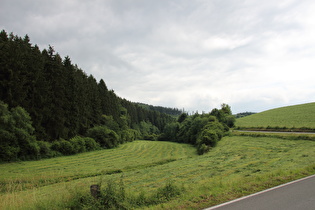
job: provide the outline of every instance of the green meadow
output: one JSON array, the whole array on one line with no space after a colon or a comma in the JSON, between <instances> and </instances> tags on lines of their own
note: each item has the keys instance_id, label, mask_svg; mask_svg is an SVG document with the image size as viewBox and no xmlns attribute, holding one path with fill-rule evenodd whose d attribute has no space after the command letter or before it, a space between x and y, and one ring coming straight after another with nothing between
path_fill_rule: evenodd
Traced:
<instances>
[{"instance_id":1,"label":"green meadow","mask_svg":"<svg viewBox=\"0 0 315 210\"><path fill-rule=\"evenodd\" d=\"M314 173L315 169L315 142L304 140L289 140L271 137L229 136L223 138L218 145L205 155L197 156L195 147L188 145L168 142L146 141L138 141L127 143L115 149L96 151L71 156L35 161L0 164L0 181L1 185L0 204L0 209L65 209L71 207L71 203L83 195L88 195L90 185L99 183L103 187L109 182L119 183L123 181L126 192L133 195L153 193L162 186L171 183L177 186L180 191L175 197L155 205L141 206L137 208L164 209L200 209L255 192Z\"/></svg>"},{"instance_id":2,"label":"green meadow","mask_svg":"<svg viewBox=\"0 0 315 210\"><path fill-rule=\"evenodd\" d=\"M286 129L290 130L299 129L303 128L307 130L315 130L315 103L309 103L305 104L284 107L268 110L263 112L240 118L236 120L236 127L242 128L267 128Z\"/></svg>"}]
</instances>

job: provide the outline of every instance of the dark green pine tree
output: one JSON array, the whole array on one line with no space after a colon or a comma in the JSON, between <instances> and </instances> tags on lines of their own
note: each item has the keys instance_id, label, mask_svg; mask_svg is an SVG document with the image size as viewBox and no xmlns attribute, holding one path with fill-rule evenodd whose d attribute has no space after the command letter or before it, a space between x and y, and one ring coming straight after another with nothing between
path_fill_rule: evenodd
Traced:
<instances>
[{"instance_id":1,"label":"dark green pine tree","mask_svg":"<svg viewBox=\"0 0 315 210\"><path fill-rule=\"evenodd\" d=\"M101 102L100 98L98 85L96 80L91 74L88 78L88 84L87 89L89 94L88 95L88 121L89 127L93 127L100 124L101 114L102 116L101 109Z\"/></svg>"},{"instance_id":2,"label":"dark green pine tree","mask_svg":"<svg viewBox=\"0 0 315 210\"><path fill-rule=\"evenodd\" d=\"M98 88L100 101L101 111L102 115L111 115L109 101L109 92L107 87L103 79L102 78L98 84Z\"/></svg>"},{"instance_id":3,"label":"dark green pine tree","mask_svg":"<svg viewBox=\"0 0 315 210\"><path fill-rule=\"evenodd\" d=\"M50 46L47 52L45 49L42 53L45 60L44 72L48 86L48 90L45 96L45 100L44 115L43 123L46 128L47 134L53 139L65 138L68 135L67 130L65 127L65 120L66 122L65 113L66 99L65 95L66 85L66 81L61 57L57 54L54 53L54 49Z\"/></svg>"},{"instance_id":4,"label":"dark green pine tree","mask_svg":"<svg viewBox=\"0 0 315 210\"><path fill-rule=\"evenodd\" d=\"M5 103L8 103L10 107L14 107L24 102L27 96L27 88L28 88L26 84L27 80L26 76L27 72L27 67L25 64L25 60L26 60L25 56L27 53L27 49L26 49L22 39L16 36L11 33L8 39L4 39L6 38L3 32L1 36L2 37L1 58L1 82L4 89L2 96Z\"/></svg>"},{"instance_id":5,"label":"dark green pine tree","mask_svg":"<svg viewBox=\"0 0 315 210\"><path fill-rule=\"evenodd\" d=\"M27 61L28 73L29 73L27 85L28 86L27 90L27 99L26 103L20 104L23 107L29 112L32 118L34 127L36 132L35 132L38 139L47 139L48 137L46 133L45 129L42 124L43 116L42 110L45 104L45 95L48 89L47 84L45 80L44 73L44 60L38 47L38 46L34 45L36 46L32 47L28 55Z\"/></svg>"},{"instance_id":6,"label":"dark green pine tree","mask_svg":"<svg viewBox=\"0 0 315 210\"><path fill-rule=\"evenodd\" d=\"M11 58L10 57L10 46L9 39L7 34L3 29L0 33L0 99L4 101L7 105L12 97L12 95L11 80L13 72L9 64Z\"/></svg>"},{"instance_id":7,"label":"dark green pine tree","mask_svg":"<svg viewBox=\"0 0 315 210\"><path fill-rule=\"evenodd\" d=\"M87 78L88 78L84 71L83 71L77 67L75 67L76 71L75 72L75 84L76 82L75 92L77 99L77 106L79 115L78 116L79 130L79 134L84 135L89 128L90 128L88 116L89 116L89 104L88 106L89 100L89 96Z\"/></svg>"},{"instance_id":8,"label":"dark green pine tree","mask_svg":"<svg viewBox=\"0 0 315 210\"><path fill-rule=\"evenodd\" d=\"M65 126L68 131L68 138L71 138L78 134L80 130L80 122L79 124L80 116L80 111L79 113L80 107L80 94L78 94L80 90L79 87L79 83L76 77L77 75L76 68L72 65L71 60L69 56L66 56L63 62L63 65L65 69L64 75L65 73L66 82L67 86L65 90L65 98L66 96L65 104L65 115L66 117Z\"/></svg>"},{"instance_id":9,"label":"dark green pine tree","mask_svg":"<svg viewBox=\"0 0 315 210\"><path fill-rule=\"evenodd\" d=\"M107 93L109 93L109 99L108 103L109 109L109 115L112 115L115 121L118 122L120 121L120 105L121 105L119 100L117 96L113 90L111 90Z\"/></svg>"}]
</instances>

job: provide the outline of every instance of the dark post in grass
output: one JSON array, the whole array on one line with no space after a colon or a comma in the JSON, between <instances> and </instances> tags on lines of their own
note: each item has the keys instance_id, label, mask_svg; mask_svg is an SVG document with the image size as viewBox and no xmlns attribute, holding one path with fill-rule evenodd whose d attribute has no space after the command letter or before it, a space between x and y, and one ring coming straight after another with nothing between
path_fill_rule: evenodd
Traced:
<instances>
[{"instance_id":1,"label":"dark post in grass","mask_svg":"<svg viewBox=\"0 0 315 210\"><path fill-rule=\"evenodd\" d=\"M96 199L98 199L100 196L100 186L98 185L91 185L90 188L90 192L92 196Z\"/></svg>"}]
</instances>

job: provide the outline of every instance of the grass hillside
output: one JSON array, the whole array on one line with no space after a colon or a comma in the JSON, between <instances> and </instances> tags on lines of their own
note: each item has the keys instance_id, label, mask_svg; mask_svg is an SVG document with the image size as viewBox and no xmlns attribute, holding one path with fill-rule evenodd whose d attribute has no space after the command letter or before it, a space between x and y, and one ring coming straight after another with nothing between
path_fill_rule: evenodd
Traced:
<instances>
[{"instance_id":1,"label":"grass hillside","mask_svg":"<svg viewBox=\"0 0 315 210\"><path fill-rule=\"evenodd\" d=\"M215 148L205 155L200 156L196 155L196 150L190 145L166 142L138 141L127 143L115 149L98 151L69 156L37 161L0 164L0 209L66 209L74 202L83 202L82 194L89 195L89 188L91 184L104 183L112 180L116 183L123 181L125 190L133 195L139 194L143 197L155 192L162 186L168 183L172 183L179 187L180 191L176 197L154 206L141 206L136 208L144 209L147 207L151 209L200 209L258 191L311 174L315 172L315 141L293 140L284 140L270 137L258 138L239 136L224 137Z\"/></svg>"},{"instance_id":2,"label":"grass hillside","mask_svg":"<svg viewBox=\"0 0 315 210\"><path fill-rule=\"evenodd\" d=\"M308 103L304 104L284 107L268 110L263 112L240 118L236 120L236 127L245 128L278 128L276 129L283 128L289 129L294 128L306 128L309 130L315 130L315 103Z\"/></svg>"}]
</instances>

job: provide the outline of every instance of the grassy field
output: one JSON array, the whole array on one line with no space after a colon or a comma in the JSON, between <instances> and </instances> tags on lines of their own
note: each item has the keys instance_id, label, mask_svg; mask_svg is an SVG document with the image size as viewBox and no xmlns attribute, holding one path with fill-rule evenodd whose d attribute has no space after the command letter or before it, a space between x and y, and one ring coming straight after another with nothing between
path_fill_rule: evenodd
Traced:
<instances>
[{"instance_id":1,"label":"grassy field","mask_svg":"<svg viewBox=\"0 0 315 210\"><path fill-rule=\"evenodd\" d=\"M309 103L305 104L284 107L268 110L263 112L240 118L236 120L236 127L245 128L265 128L269 127L276 128L281 128L285 127L289 129L294 128L304 128L315 129L315 103Z\"/></svg>"},{"instance_id":2,"label":"grassy field","mask_svg":"<svg viewBox=\"0 0 315 210\"><path fill-rule=\"evenodd\" d=\"M94 177L102 175L109 175L144 168L149 168L158 165L162 165L169 162L184 158L196 156L195 150L192 146L185 144L176 144L169 142L156 142L136 141L131 143L122 145L118 148L114 149L89 152L71 156L67 156L43 160L1 164L0 167L1 175L0 173L1 192L10 192L11 183L16 183L14 191L53 184L53 183L64 182L83 178Z\"/></svg>"},{"instance_id":3,"label":"grassy field","mask_svg":"<svg viewBox=\"0 0 315 210\"><path fill-rule=\"evenodd\" d=\"M194 147L189 145L166 142L138 141L125 144L115 149L92 152L65 157L36 161L0 164L0 184L1 182L0 209L63 209L80 193L88 194L90 184L105 183L111 180L116 182L123 181L127 191L137 194L142 192L149 193L170 182L174 183L182 188L182 193L175 198L165 203L149 208L162 209L200 209L261 190L285 182L315 173L315 142L302 140L286 140L270 137L259 137L234 136L223 138L216 147L207 154L202 156L198 156Z\"/></svg>"}]
</instances>

